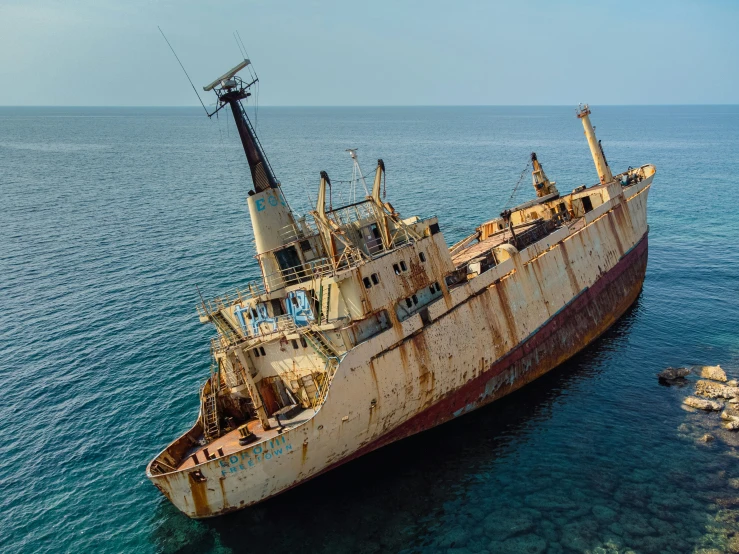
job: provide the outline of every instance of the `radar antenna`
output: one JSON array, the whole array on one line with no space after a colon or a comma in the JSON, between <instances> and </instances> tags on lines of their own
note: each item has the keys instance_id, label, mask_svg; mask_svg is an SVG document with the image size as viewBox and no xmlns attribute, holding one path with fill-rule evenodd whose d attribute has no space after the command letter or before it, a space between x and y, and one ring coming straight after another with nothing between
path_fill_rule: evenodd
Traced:
<instances>
[{"instance_id":1,"label":"radar antenna","mask_svg":"<svg viewBox=\"0 0 739 554\"><path fill-rule=\"evenodd\" d=\"M251 64L250 60L245 59L233 68L203 88L205 92L214 91L218 99L218 106L213 112L207 113L210 118L226 106L230 107L250 168L255 191L257 193L270 189L275 189L279 187L279 183L276 178L254 129L240 101L252 95L248 90L259 81L255 74L251 81L245 82L236 74Z\"/></svg>"}]
</instances>

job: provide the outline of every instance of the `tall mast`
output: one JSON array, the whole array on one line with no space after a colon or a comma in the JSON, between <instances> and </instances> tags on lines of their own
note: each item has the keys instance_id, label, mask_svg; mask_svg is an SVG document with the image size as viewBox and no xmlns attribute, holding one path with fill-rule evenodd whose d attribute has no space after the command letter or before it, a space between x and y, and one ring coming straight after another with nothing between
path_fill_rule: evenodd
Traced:
<instances>
[{"instance_id":1,"label":"tall mast","mask_svg":"<svg viewBox=\"0 0 739 554\"><path fill-rule=\"evenodd\" d=\"M218 98L218 108L210 116L216 113L226 106L230 107L249 166L254 189L249 192L248 204L254 235L257 254L272 250L282 245L288 229L293 230L295 224L293 215L281 191L280 184L276 179L253 127L240 101L251 95L249 88L257 82L256 78L247 84L236 74L250 64L250 60L244 60L234 68L205 87L205 91L214 91Z\"/></svg>"},{"instance_id":2,"label":"tall mast","mask_svg":"<svg viewBox=\"0 0 739 554\"><path fill-rule=\"evenodd\" d=\"M584 130L599 177L600 183L605 184L610 183L613 179L611 171L604 154L602 147L595 134L595 130L590 121L589 116L591 112L588 105L580 105L576 116L581 119L583 124Z\"/></svg>"},{"instance_id":3,"label":"tall mast","mask_svg":"<svg viewBox=\"0 0 739 554\"><path fill-rule=\"evenodd\" d=\"M246 113L240 101L250 95L243 90L234 89L220 96L220 101L229 104L242 144L250 169L255 192L261 192L271 188L275 189L279 186Z\"/></svg>"}]
</instances>

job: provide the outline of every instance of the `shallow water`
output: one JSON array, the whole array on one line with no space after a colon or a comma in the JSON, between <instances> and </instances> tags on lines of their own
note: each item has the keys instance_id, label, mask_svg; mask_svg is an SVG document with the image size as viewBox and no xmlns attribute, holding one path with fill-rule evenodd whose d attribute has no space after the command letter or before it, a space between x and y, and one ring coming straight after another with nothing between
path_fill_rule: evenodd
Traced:
<instances>
[{"instance_id":1,"label":"shallow water","mask_svg":"<svg viewBox=\"0 0 739 554\"><path fill-rule=\"evenodd\" d=\"M650 162L659 168L649 199L650 261L643 292L631 310L607 334L573 360L514 395L443 426L385 448L252 509L201 523L181 516L144 478L145 463L196 418L198 386L207 374L209 329L196 321L196 283L208 297L256 277L246 206L247 170L232 122L210 121L195 109L0 109L0 385L3 389L0 494L3 551L54 552L142 551L197 552L249 550L331 552L690 552L700 548L732 549L739 504L739 438L719 430L717 416L687 413L679 405L691 388L660 387L654 374L669 365L721 364L732 377L739 377L739 220L735 211L739 140L739 107L596 107L592 117L614 171ZM513 201L508 198L533 149L562 192L597 178L573 108L527 108L262 108L258 114L258 132L292 206L303 212L315 196L319 170L326 169L335 181L349 178L352 169L344 149L356 146L367 174L379 156L386 161L388 198L403 215L437 214L449 244L506 206L534 195L526 175ZM345 185L334 185L334 201L349 198ZM696 439L708 429L718 440L705 444Z\"/></svg>"}]
</instances>

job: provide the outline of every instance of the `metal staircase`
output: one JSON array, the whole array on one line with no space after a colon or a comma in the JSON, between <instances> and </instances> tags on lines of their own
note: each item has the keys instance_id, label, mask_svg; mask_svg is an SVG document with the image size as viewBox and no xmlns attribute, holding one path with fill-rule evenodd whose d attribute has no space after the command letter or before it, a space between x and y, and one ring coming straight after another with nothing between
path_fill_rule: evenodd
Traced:
<instances>
[{"instance_id":1,"label":"metal staircase","mask_svg":"<svg viewBox=\"0 0 739 554\"><path fill-rule=\"evenodd\" d=\"M315 322L318 326L328 322L329 318L329 314L331 294L331 285L329 284L325 286L323 284L323 280L321 279L320 285L317 290L319 291L317 302L318 307L318 311ZM316 290L315 285L313 290Z\"/></svg>"},{"instance_id":2,"label":"metal staircase","mask_svg":"<svg viewBox=\"0 0 739 554\"><path fill-rule=\"evenodd\" d=\"M218 383L219 375L211 366L211 376L204 384L201 390L201 409L203 424L203 429L204 437L207 442L214 440L220 436L220 427L217 400L217 386L214 386L214 382Z\"/></svg>"},{"instance_id":3,"label":"metal staircase","mask_svg":"<svg viewBox=\"0 0 739 554\"><path fill-rule=\"evenodd\" d=\"M224 315L219 310L210 314L211 319L219 333L228 344L235 344L241 340L242 340L242 333L232 325Z\"/></svg>"},{"instance_id":4,"label":"metal staircase","mask_svg":"<svg viewBox=\"0 0 739 554\"><path fill-rule=\"evenodd\" d=\"M316 392L311 400L314 410L323 404L327 395L330 383L338 367L342 357L316 324L312 324L300 329L301 334L320 357L326 361L324 378L319 381L314 379L316 386Z\"/></svg>"}]
</instances>

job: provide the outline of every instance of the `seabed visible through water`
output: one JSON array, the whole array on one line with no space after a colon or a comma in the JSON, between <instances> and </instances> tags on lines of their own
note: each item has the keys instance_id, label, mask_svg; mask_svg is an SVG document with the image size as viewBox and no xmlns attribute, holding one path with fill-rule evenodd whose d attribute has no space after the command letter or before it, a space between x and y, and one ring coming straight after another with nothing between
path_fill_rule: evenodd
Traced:
<instances>
[{"instance_id":1,"label":"seabed visible through water","mask_svg":"<svg viewBox=\"0 0 739 554\"><path fill-rule=\"evenodd\" d=\"M669 366L721 365L731 377L739 377L739 224L734 201L739 164L739 106L596 107L592 116L613 170L652 163L658 168L649 198L649 264L643 291L632 309L600 339L568 363L507 398L440 427L382 449L253 508L209 521L191 521L175 510L144 477L145 464L197 417L197 389L207 375L211 329L198 324L196 283L209 298L257 277L245 202L248 178L241 148L226 120L210 121L195 109L133 108L0 108L0 159L3 193L0 251L0 385L3 389L0 494L2 550L10 552L190 552L465 553L637 552L648 553L736 552L739 499L739 435L721 431L717 415L688 413L681 406L691 387L661 387L655 375ZM470 226L499 214L533 150L561 191L597 180L574 107L461 107L457 108L260 108L258 133L293 209L309 209L306 187L314 197L321 169L338 182L352 174L346 148L355 148L366 171L381 157L387 166L387 198L403 215L436 215L450 245L470 232ZM534 196L524 182L514 203ZM717 437L707 444L699 439L708 432ZM348 194L337 185L334 198Z\"/></svg>"}]
</instances>

